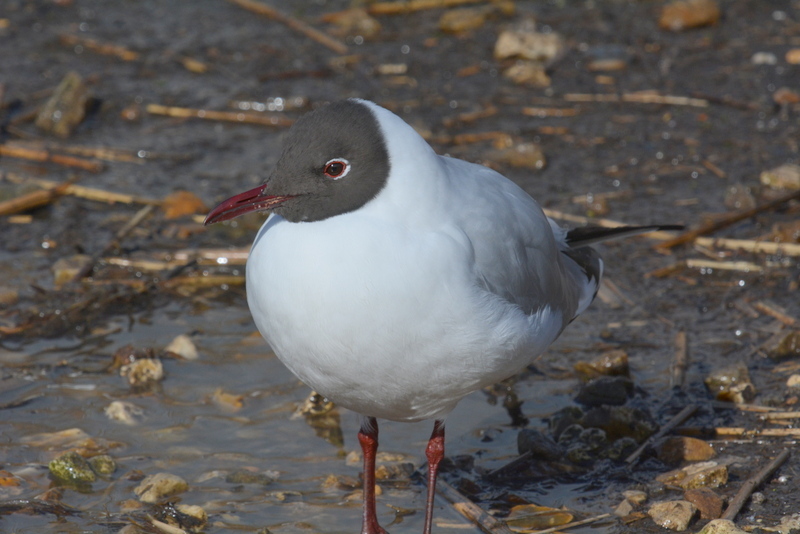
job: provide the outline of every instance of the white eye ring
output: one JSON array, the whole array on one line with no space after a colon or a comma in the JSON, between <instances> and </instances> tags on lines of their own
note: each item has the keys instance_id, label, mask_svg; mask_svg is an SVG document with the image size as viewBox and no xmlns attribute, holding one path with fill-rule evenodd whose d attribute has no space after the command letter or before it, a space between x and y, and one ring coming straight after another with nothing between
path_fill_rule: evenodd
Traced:
<instances>
[{"instance_id":1,"label":"white eye ring","mask_svg":"<svg viewBox=\"0 0 800 534\"><path fill-rule=\"evenodd\" d=\"M323 173L329 178L336 180L343 178L350 172L351 166L348 160L341 158L333 158L327 162L323 168ZM341 164L345 167L342 171L337 174L329 172L331 165L337 163Z\"/></svg>"}]
</instances>

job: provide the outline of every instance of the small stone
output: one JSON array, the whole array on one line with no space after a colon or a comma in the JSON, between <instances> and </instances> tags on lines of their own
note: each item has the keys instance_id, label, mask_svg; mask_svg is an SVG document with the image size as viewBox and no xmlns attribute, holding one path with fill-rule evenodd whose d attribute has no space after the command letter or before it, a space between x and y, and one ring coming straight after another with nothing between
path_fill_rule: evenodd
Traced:
<instances>
[{"instance_id":1,"label":"small stone","mask_svg":"<svg viewBox=\"0 0 800 534\"><path fill-rule=\"evenodd\" d=\"M750 500L752 504L758 505L763 504L766 500L766 499L765 495L761 492L754 492L751 496Z\"/></svg>"},{"instance_id":2,"label":"small stone","mask_svg":"<svg viewBox=\"0 0 800 534\"><path fill-rule=\"evenodd\" d=\"M503 76L515 83L521 85L525 85L533 87L549 87L551 84L551 79L542 63L534 61L529 61L519 60L503 72Z\"/></svg>"},{"instance_id":3,"label":"small stone","mask_svg":"<svg viewBox=\"0 0 800 534\"><path fill-rule=\"evenodd\" d=\"M104 411L107 417L112 420L126 425L133 426L137 425L144 419L144 413L142 409L131 402L123 401L112 401L105 409Z\"/></svg>"},{"instance_id":4,"label":"small stone","mask_svg":"<svg viewBox=\"0 0 800 534\"><path fill-rule=\"evenodd\" d=\"M198 351L196 346L192 341L190 337L184 334L182 334L175 337L167 346L164 350L175 354L186 360L196 360L198 357Z\"/></svg>"},{"instance_id":5,"label":"small stone","mask_svg":"<svg viewBox=\"0 0 800 534\"><path fill-rule=\"evenodd\" d=\"M726 186L723 202L726 207L736 210L741 210L754 208L757 204L757 200L753 193L752 188L741 184L733 184L727 187Z\"/></svg>"},{"instance_id":6,"label":"small stone","mask_svg":"<svg viewBox=\"0 0 800 534\"><path fill-rule=\"evenodd\" d=\"M800 103L800 92L791 89L787 87L782 87L773 92L773 101L777 104L782 106L796 104Z\"/></svg>"},{"instance_id":7,"label":"small stone","mask_svg":"<svg viewBox=\"0 0 800 534\"><path fill-rule=\"evenodd\" d=\"M623 496L632 503L637 506L642 504L646 502L648 497L646 492L638 490L627 490L623 492Z\"/></svg>"},{"instance_id":8,"label":"small stone","mask_svg":"<svg viewBox=\"0 0 800 534\"><path fill-rule=\"evenodd\" d=\"M413 464L406 462L399 462L395 463L382 464L377 467L375 473L376 480L408 480L414 472L414 468Z\"/></svg>"},{"instance_id":9,"label":"small stone","mask_svg":"<svg viewBox=\"0 0 800 534\"><path fill-rule=\"evenodd\" d=\"M564 449L560 446L549 436L536 429L522 429L517 436L517 441L518 451L520 455L530 452L533 457L538 460L553 461L561 459L564 453Z\"/></svg>"},{"instance_id":10,"label":"small stone","mask_svg":"<svg viewBox=\"0 0 800 534\"><path fill-rule=\"evenodd\" d=\"M116 471L117 465L115 461L111 456L103 454L92 457L89 460L89 464L94 472L100 475L111 475Z\"/></svg>"},{"instance_id":11,"label":"small stone","mask_svg":"<svg viewBox=\"0 0 800 534\"><path fill-rule=\"evenodd\" d=\"M134 489L134 493L139 497L140 501L147 503L156 503L165 498L187 491L189 487L187 482L181 477L167 473L159 473L147 477Z\"/></svg>"},{"instance_id":12,"label":"small stone","mask_svg":"<svg viewBox=\"0 0 800 534\"><path fill-rule=\"evenodd\" d=\"M599 357L587 362L582 361L575 364L574 367L579 377L583 382L587 382L592 379L602 376L619 376L630 377L628 356L626 352L622 350L612 350L603 353Z\"/></svg>"},{"instance_id":13,"label":"small stone","mask_svg":"<svg viewBox=\"0 0 800 534\"><path fill-rule=\"evenodd\" d=\"M723 499L715 492L708 488L696 488L687 490L684 494L684 499L695 505L700 512L701 519L716 519L721 517L724 503Z\"/></svg>"},{"instance_id":14,"label":"small stone","mask_svg":"<svg viewBox=\"0 0 800 534\"><path fill-rule=\"evenodd\" d=\"M659 19L659 26L663 29L674 31L681 31L686 29L711 25L715 24L720 18L720 10L715 0L675 0L665 5L662 9L661 15Z\"/></svg>"},{"instance_id":15,"label":"small stone","mask_svg":"<svg viewBox=\"0 0 800 534\"><path fill-rule=\"evenodd\" d=\"M778 59L776 55L770 52L763 52L755 52L751 58L751 62L755 65L777 65Z\"/></svg>"},{"instance_id":16,"label":"small stone","mask_svg":"<svg viewBox=\"0 0 800 534\"><path fill-rule=\"evenodd\" d=\"M626 458L638 448L638 444L632 437L624 437L614 441L611 445L605 452L605 456L610 459L616 461L620 461Z\"/></svg>"},{"instance_id":17,"label":"small stone","mask_svg":"<svg viewBox=\"0 0 800 534\"><path fill-rule=\"evenodd\" d=\"M72 281L80 270L84 268L89 261L91 261L91 257L83 254L77 254L72 256L61 258L54 263L51 268L54 275L54 285L58 288Z\"/></svg>"},{"instance_id":18,"label":"small stone","mask_svg":"<svg viewBox=\"0 0 800 534\"><path fill-rule=\"evenodd\" d=\"M187 215L191 215L208 212L208 208L199 197L190 191L178 190L168 195L162 200L161 207L164 212L166 219L176 219Z\"/></svg>"},{"instance_id":19,"label":"small stone","mask_svg":"<svg viewBox=\"0 0 800 534\"><path fill-rule=\"evenodd\" d=\"M714 457L716 453L711 445L704 441L696 438L680 436L667 438L658 450L658 458L665 463L675 465L685 461L690 462L705 461Z\"/></svg>"},{"instance_id":20,"label":"small stone","mask_svg":"<svg viewBox=\"0 0 800 534\"><path fill-rule=\"evenodd\" d=\"M524 168L534 170L540 170L544 168L546 164L546 160L543 152L540 146L534 143L517 143L508 148L500 150L495 150L489 153L488 158L499 163L506 164L518 168Z\"/></svg>"},{"instance_id":21,"label":"small stone","mask_svg":"<svg viewBox=\"0 0 800 534\"><path fill-rule=\"evenodd\" d=\"M687 529L690 522L697 511L694 505L688 501L679 500L673 501L659 502L655 503L649 508L648 513L655 523L664 528L676 531L683 531Z\"/></svg>"},{"instance_id":22,"label":"small stone","mask_svg":"<svg viewBox=\"0 0 800 534\"><path fill-rule=\"evenodd\" d=\"M530 20L525 20L514 28L502 32L496 42L494 50L494 57L499 60L511 58L525 59L547 64L551 63L563 55L565 48L565 44L561 35L555 32L547 33L540 33L535 30L535 23Z\"/></svg>"},{"instance_id":23,"label":"small stone","mask_svg":"<svg viewBox=\"0 0 800 534\"><path fill-rule=\"evenodd\" d=\"M134 388L145 388L150 387L163 379L164 375L163 364L158 358L142 358L125 365L120 368L120 376L127 378L129 385Z\"/></svg>"},{"instance_id":24,"label":"small stone","mask_svg":"<svg viewBox=\"0 0 800 534\"><path fill-rule=\"evenodd\" d=\"M792 164L787 164L768 170L762 171L760 175L760 182L765 185L771 188L793 190L800 189L800 165Z\"/></svg>"},{"instance_id":25,"label":"small stone","mask_svg":"<svg viewBox=\"0 0 800 534\"><path fill-rule=\"evenodd\" d=\"M685 490L703 487L716 488L726 483L728 478L727 466L710 461L692 464L683 468L667 472L657 476L656 480L668 485L678 486Z\"/></svg>"},{"instance_id":26,"label":"small stone","mask_svg":"<svg viewBox=\"0 0 800 534\"><path fill-rule=\"evenodd\" d=\"M167 524L172 525L189 532L201 532L206 525L208 518L207 512L201 507L196 505L177 504L165 518Z\"/></svg>"},{"instance_id":27,"label":"small stone","mask_svg":"<svg viewBox=\"0 0 800 534\"><path fill-rule=\"evenodd\" d=\"M441 16L439 20L439 26L440 30L446 33L461 33L479 28L485 24L490 11L484 8L463 8L459 9L446 10Z\"/></svg>"},{"instance_id":28,"label":"small stone","mask_svg":"<svg viewBox=\"0 0 800 534\"><path fill-rule=\"evenodd\" d=\"M84 118L89 97L87 88L82 78L78 73L71 71L66 74L52 95L47 101L38 114L35 123L37 127L46 132L54 134L62 138L67 138Z\"/></svg>"},{"instance_id":29,"label":"small stone","mask_svg":"<svg viewBox=\"0 0 800 534\"><path fill-rule=\"evenodd\" d=\"M584 416L583 410L576 406L568 406L551 415L549 418L549 428L551 433L555 438L556 440L560 441L561 435L565 429L581 420Z\"/></svg>"},{"instance_id":30,"label":"small stone","mask_svg":"<svg viewBox=\"0 0 800 534\"><path fill-rule=\"evenodd\" d=\"M12 287L4 286L0 286L0 307L6 307L11 306L17 303L19 299L19 293L17 289Z\"/></svg>"},{"instance_id":31,"label":"small stone","mask_svg":"<svg viewBox=\"0 0 800 534\"><path fill-rule=\"evenodd\" d=\"M736 526L732 521L723 519L715 519L706 524L698 534L747 534L747 532L736 527Z\"/></svg>"},{"instance_id":32,"label":"small stone","mask_svg":"<svg viewBox=\"0 0 800 534\"><path fill-rule=\"evenodd\" d=\"M718 400L730 402L743 403L752 401L755 397L756 391L750 379L747 368L743 364L738 364L714 371L706 377L705 382L708 389L715 395Z\"/></svg>"},{"instance_id":33,"label":"small stone","mask_svg":"<svg viewBox=\"0 0 800 534\"><path fill-rule=\"evenodd\" d=\"M618 406L624 404L627 400L633 394L634 388L633 382L628 378L620 376L603 376L591 380L582 386L575 400L577 402L586 406L598 406L607 405Z\"/></svg>"},{"instance_id":34,"label":"small stone","mask_svg":"<svg viewBox=\"0 0 800 534\"><path fill-rule=\"evenodd\" d=\"M59 480L70 483L90 483L96 481L96 475L86 460L76 452L71 451L58 456L49 463L49 470L52 476Z\"/></svg>"},{"instance_id":35,"label":"small stone","mask_svg":"<svg viewBox=\"0 0 800 534\"><path fill-rule=\"evenodd\" d=\"M613 513L619 517L624 517L630 515L634 510L634 506L628 499L624 499L620 503L615 509Z\"/></svg>"},{"instance_id":36,"label":"small stone","mask_svg":"<svg viewBox=\"0 0 800 534\"><path fill-rule=\"evenodd\" d=\"M777 361L800 357L800 330L791 330L777 340L777 342L774 346L766 348L766 350L770 358Z\"/></svg>"},{"instance_id":37,"label":"small stone","mask_svg":"<svg viewBox=\"0 0 800 534\"><path fill-rule=\"evenodd\" d=\"M640 409L623 406L601 406L589 410L579 422L585 427L601 428L605 431L608 439L614 441L624 437L630 437L640 444L657 431L659 427L649 414Z\"/></svg>"},{"instance_id":38,"label":"small stone","mask_svg":"<svg viewBox=\"0 0 800 534\"><path fill-rule=\"evenodd\" d=\"M800 64L800 48L794 48L787 51L785 55L785 59L787 63L794 65Z\"/></svg>"}]
</instances>

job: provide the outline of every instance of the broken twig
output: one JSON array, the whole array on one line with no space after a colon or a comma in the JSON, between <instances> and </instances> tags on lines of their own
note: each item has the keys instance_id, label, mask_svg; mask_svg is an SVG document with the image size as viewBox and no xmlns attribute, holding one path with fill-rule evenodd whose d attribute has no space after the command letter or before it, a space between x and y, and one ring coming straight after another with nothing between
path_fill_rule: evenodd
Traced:
<instances>
[{"instance_id":1,"label":"broken twig","mask_svg":"<svg viewBox=\"0 0 800 534\"><path fill-rule=\"evenodd\" d=\"M41 162L48 162L53 163L67 167L76 168L92 172L100 172L103 168L102 163L65 155L54 154L47 150L30 149L6 144L7 145L0 145L0 156L2 156Z\"/></svg>"},{"instance_id":2,"label":"broken twig","mask_svg":"<svg viewBox=\"0 0 800 534\"><path fill-rule=\"evenodd\" d=\"M687 337L685 331L681 330L675 335L675 355L672 370L672 387L684 388L686 375L689 365L689 358Z\"/></svg>"},{"instance_id":3,"label":"broken twig","mask_svg":"<svg viewBox=\"0 0 800 534\"><path fill-rule=\"evenodd\" d=\"M455 510L474 523L488 534L513 534L505 523L493 517L463 495L459 491L443 480L437 481L437 493L442 496L451 503Z\"/></svg>"},{"instance_id":4,"label":"broken twig","mask_svg":"<svg viewBox=\"0 0 800 534\"><path fill-rule=\"evenodd\" d=\"M289 16L261 2L250 0L228 0L241 7L257 14L265 16L282 24L329 48L339 54L345 54L349 51L347 45L325 34L305 23L295 18Z\"/></svg>"},{"instance_id":5,"label":"broken twig","mask_svg":"<svg viewBox=\"0 0 800 534\"><path fill-rule=\"evenodd\" d=\"M702 225L696 228L683 233L678 236L656 245L656 249L666 250L675 246L690 242L700 236L711 233L740 221L754 216L762 212L772 210L784 204L793 200L800 199L800 190L792 191L773 200L749 209L742 210L726 214L718 219Z\"/></svg>"},{"instance_id":6,"label":"broken twig","mask_svg":"<svg viewBox=\"0 0 800 534\"><path fill-rule=\"evenodd\" d=\"M255 113L243 112L233 112L209 110L191 108L168 106L157 104L148 104L146 107L147 112L151 114L182 118L196 118L208 120L222 121L270 126L287 127L291 125L294 121L285 117L274 114Z\"/></svg>"},{"instance_id":7,"label":"broken twig","mask_svg":"<svg viewBox=\"0 0 800 534\"><path fill-rule=\"evenodd\" d=\"M763 468L745 482L729 505L721 519L734 520L736 516L755 490L771 476L788 458L790 454L788 449L785 449L772 460Z\"/></svg>"}]
</instances>

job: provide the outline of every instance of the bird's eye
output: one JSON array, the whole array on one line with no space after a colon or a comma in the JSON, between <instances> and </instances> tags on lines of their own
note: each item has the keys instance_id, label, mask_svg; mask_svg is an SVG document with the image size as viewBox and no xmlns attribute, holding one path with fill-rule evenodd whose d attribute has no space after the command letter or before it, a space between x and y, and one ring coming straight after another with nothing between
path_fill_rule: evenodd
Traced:
<instances>
[{"instance_id":1,"label":"bird's eye","mask_svg":"<svg viewBox=\"0 0 800 534\"><path fill-rule=\"evenodd\" d=\"M350 171L350 165L348 161L342 158L337 158L332 160L331 160L325 164L323 171L326 176L335 180L342 178Z\"/></svg>"}]
</instances>

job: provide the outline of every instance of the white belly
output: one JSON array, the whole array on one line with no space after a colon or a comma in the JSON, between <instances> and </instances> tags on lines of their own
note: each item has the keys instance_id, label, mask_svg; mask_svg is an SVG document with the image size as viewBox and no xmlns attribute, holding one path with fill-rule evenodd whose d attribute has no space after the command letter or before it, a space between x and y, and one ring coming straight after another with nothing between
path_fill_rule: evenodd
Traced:
<instances>
[{"instance_id":1,"label":"white belly","mask_svg":"<svg viewBox=\"0 0 800 534\"><path fill-rule=\"evenodd\" d=\"M273 215L260 230L247 264L247 299L256 324L283 363L309 386L344 407L369 416L408 421L445 416L465 394L505 378L526 365L555 339L561 329L561 318L546 308L531 316L482 288L470 259L469 245L443 232L420 232L378 221L356 221L357 215L350 214L312 223L290 223Z\"/></svg>"}]
</instances>

